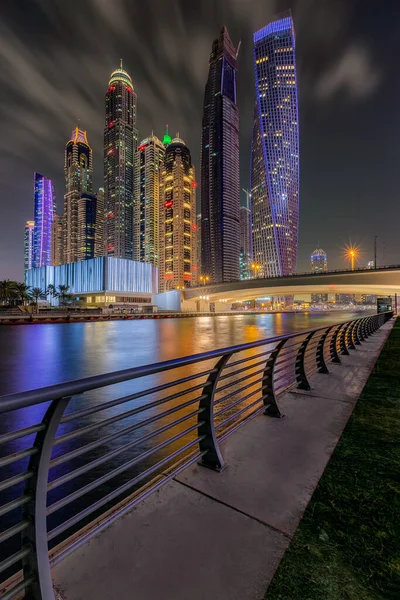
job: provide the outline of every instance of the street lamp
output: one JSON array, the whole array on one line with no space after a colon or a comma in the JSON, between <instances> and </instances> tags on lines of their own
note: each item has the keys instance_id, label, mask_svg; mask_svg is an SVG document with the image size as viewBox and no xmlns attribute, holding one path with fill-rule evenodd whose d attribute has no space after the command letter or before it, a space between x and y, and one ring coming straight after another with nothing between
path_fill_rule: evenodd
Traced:
<instances>
[{"instance_id":1,"label":"street lamp","mask_svg":"<svg viewBox=\"0 0 400 600\"><path fill-rule=\"evenodd\" d=\"M254 272L254 279L257 278L257 273L260 271L261 267L262 266L256 263L253 263L249 266L251 266L251 268Z\"/></svg>"},{"instance_id":2,"label":"street lamp","mask_svg":"<svg viewBox=\"0 0 400 600\"><path fill-rule=\"evenodd\" d=\"M199 279L200 279L200 282L204 285L209 282L210 279L208 275L201 275Z\"/></svg>"}]
</instances>

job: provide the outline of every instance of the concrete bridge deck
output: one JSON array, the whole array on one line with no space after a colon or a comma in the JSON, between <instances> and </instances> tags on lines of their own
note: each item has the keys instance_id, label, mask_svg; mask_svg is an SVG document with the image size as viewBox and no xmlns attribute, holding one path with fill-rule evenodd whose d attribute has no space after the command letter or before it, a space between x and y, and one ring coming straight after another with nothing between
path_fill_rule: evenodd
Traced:
<instances>
[{"instance_id":1,"label":"concrete bridge deck","mask_svg":"<svg viewBox=\"0 0 400 600\"><path fill-rule=\"evenodd\" d=\"M227 440L223 451L229 467L220 474L200 467L188 467L185 471L98 536L71 554L52 571L59 600L81 600L91 598L98 600L203 600L211 598L221 600L255 600L262 599L339 438L393 324L389 322L348 356L344 356L341 365L330 365L331 375L315 374L310 378L312 391L293 390L282 397L280 403L287 416L280 421L261 416L255 418Z\"/></svg>"}]
</instances>

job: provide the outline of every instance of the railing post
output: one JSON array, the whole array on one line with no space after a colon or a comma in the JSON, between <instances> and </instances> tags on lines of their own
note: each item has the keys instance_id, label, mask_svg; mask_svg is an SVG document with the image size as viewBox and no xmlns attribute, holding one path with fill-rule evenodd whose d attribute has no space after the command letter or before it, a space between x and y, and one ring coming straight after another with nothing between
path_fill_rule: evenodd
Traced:
<instances>
[{"instance_id":1,"label":"railing post","mask_svg":"<svg viewBox=\"0 0 400 600\"><path fill-rule=\"evenodd\" d=\"M361 341L359 335L359 320L357 319L354 323L352 334L353 336L353 341L356 346L359 345L361 345Z\"/></svg>"},{"instance_id":2,"label":"railing post","mask_svg":"<svg viewBox=\"0 0 400 600\"><path fill-rule=\"evenodd\" d=\"M358 322L357 331L357 335L360 342L361 342L365 341L365 339L363 331L363 324L365 320L366 319L360 319Z\"/></svg>"},{"instance_id":3,"label":"railing post","mask_svg":"<svg viewBox=\"0 0 400 600\"><path fill-rule=\"evenodd\" d=\"M349 355L349 352L347 348L347 334L350 323L346 323L343 327L340 336L339 342L340 350L340 354L343 355Z\"/></svg>"},{"instance_id":4,"label":"railing post","mask_svg":"<svg viewBox=\"0 0 400 600\"><path fill-rule=\"evenodd\" d=\"M354 328L356 324L356 321L354 321L350 323L348 330L348 348L351 349L356 350L356 345L355 347L353 332L354 334Z\"/></svg>"},{"instance_id":5,"label":"railing post","mask_svg":"<svg viewBox=\"0 0 400 600\"><path fill-rule=\"evenodd\" d=\"M330 326L321 337L318 343L316 353L316 360L318 372L325 374L330 374L327 366L324 355L324 347L326 339L333 326Z\"/></svg>"},{"instance_id":6,"label":"railing post","mask_svg":"<svg viewBox=\"0 0 400 600\"><path fill-rule=\"evenodd\" d=\"M199 408L204 410L198 414L198 437L205 436L199 443L200 451L206 451L201 460L200 465L216 471L221 472L226 466L219 448L218 442L216 437L214 419L214 399L219 378L225 366L231 357L231 353L221 356L215 367L217 372L210 373L203 390L202 397L199 404Z\"/></svg>"},{"instance_id":7,"label":"railing post","mask_svg":"<svg viewBox=\"0 0 400 600\"><path fill-rule=\"evenodd\" d=\"M341 361L337 348L338 340L338 336L342 327L343 326L339 325L334 332L331 339L330 344L330 352L331 362L339 364L341 363Z\"/></svg>"},{"instance_id":8,"label":"railing post","mask_svg":"<svg viewBox=\"0 0 400 600\"><path fill-rule=\"evenodd\" d=\"M284 416L280 411L276 400L274 382L274 369L280 351L287 340L281 340L270 355L266 363L266 365L262 379L262 397L265 408L264 414L271 417L278 418L283 418Z\"/></svg>"},{"instance_id":9,"label":"railing post","mask_svg":"<svg viewBox=\"0 0 400 600\"><path fill-rule=\"evenodd\" d=\"M305 339L302 343L297 353L295 363L295 368L296 380L298 384L298 389L306 390L310 390L311 388L307 378L304 361L305 361L305 355L308 344L315 332L311 332Z\"/></svg>"},{"instance_id":10,"label":"railing post","mask_svg":"<svg viewBox=\"0 0 400 600\"><path fill-rule=\"evenodd\" d=\"M25 494L31 497L30 502L26 504L23 510L23 520L29 520L30 526L22 533L22 546L31 545L31 553L23 559L23 572L25 580L33 575L34 580L26 597L30 600L53 600L54 596L48 551L47 528L47 491L49 467L53 446L53 442L62 416L71 397L65 397L53 401L48 408L42 421L46 425L45 429L37 433L33 446L38 448L38 452L30 457L28 471L34 471L34 476L27 481L25 487Z\"/></svg>"}]
</instances>

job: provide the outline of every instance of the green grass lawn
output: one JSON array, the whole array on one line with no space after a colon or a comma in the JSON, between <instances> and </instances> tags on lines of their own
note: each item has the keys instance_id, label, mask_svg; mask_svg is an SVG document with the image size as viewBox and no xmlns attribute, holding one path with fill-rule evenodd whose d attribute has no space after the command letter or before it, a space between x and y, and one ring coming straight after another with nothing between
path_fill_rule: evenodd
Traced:
<instances>
[{"instance_id":1,"label":"green grass lawn","mask_svg":"<svg viewBox=\"0 0 400 600\"><path fill-rule=\"evenodd\" d=\"M266 600L381 600L400 599L400 422L399 414L400 394L400 317L395 324L323 475L314 493L292 542L285 555L265 596Z\"/></svg>"}]
</instances>

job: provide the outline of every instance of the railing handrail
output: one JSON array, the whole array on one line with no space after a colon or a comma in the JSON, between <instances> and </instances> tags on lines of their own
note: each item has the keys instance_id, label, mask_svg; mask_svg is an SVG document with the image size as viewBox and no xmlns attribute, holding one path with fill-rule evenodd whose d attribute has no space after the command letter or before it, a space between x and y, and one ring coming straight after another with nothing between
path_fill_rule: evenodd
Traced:
<instances>
[{"instance_id":1,"label":"railing handrail","mask_svg":"<svg viewBox=\"0 0 400 600\"><path fill-rule=\"evenodd\" d=\"M284 334L256 341L178 358L174 359L107 373L38 388L6 395L0 396L0 414L50 401L60 397L77 395L92 390L151 375L219 357L229 353L235 353L286 340L310 334L327 328L327 324L323 326L290 334ZM347 320L333 324L338 326L348 322ZM361 320L366 316L351 320Z\"/></svg>"}]
</instances>

